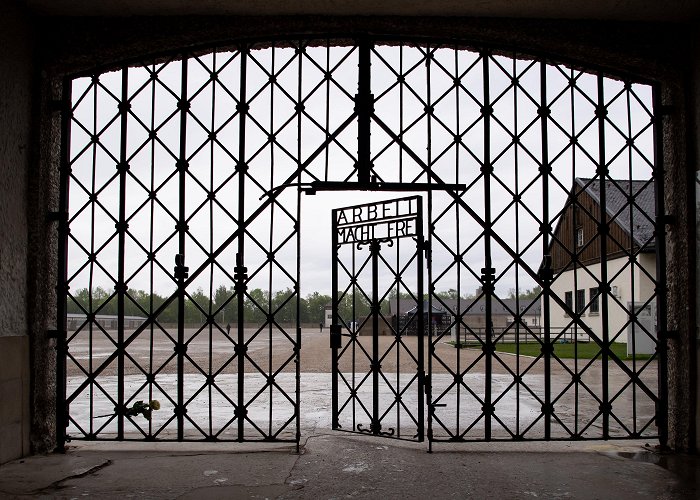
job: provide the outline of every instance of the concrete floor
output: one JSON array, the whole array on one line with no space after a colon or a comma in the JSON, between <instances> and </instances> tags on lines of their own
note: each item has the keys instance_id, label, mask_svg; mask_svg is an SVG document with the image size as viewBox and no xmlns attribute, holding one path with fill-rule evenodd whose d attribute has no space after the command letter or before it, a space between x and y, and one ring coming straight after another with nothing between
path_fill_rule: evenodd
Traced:
<instances>
[{"instance_id":1,"label":"concrete floor","mask_svg":"<svg viewBox=\"0 0 700 500\"><path fill-rule=\"evenodd\" d=\"M297 498L320 499L343 498L391 499L424 498L699 498L699 457L661 454L654 449L655 442L649 440L606 442L435 443L430 454L426 443L416 443L331 431L330 404L330 374L322 372L327 358L327 336L307 336L307 359L318 362L318 372L301 374L301 447L297 455L295 445L275 443L221 443L71 442L66 453L31 457L0 466L0 498L137 498L141 499L204 498ZM279 374L279 384L290 383L293 391L294 373ZM198 406L193 403L190 417L198 421L209 417L197 414ZM153 414L154 423L168 417L167 408ZM71 409L73 417L80 419L82 410L77 401ZM114 436L111 423L101 432L102 437ZM111 412L111 405L95 406L96 412ZM293 440L293 425L281 437ZM226 422L231 413L216 405ZM263 414L269 402L261 400ZM438 374L433 384L438 384L443 374ZM199 409L208 415L208 404ZM533 427L533 437L537 437L538 429Z\"/></svg>"},{"instance_id":2,"label":"concrete floor","mask_svg":"<svg viewBox=\"0 0 700 500\"><path fill-rule=\"evenodd\" d=\"M65 455L35 456L0 466L0 498L137 498L141 499L272 498L282 499L381 498L596 498L600 499L653 498L699 498L698 475L700 464L698 457L659 454L642 442L516 443L441 445L432 453L426 453L425 445L331 432L308 436L297 455L293 446L274 444L93 443L70 447Z\"/></svg>"}]
</instances>

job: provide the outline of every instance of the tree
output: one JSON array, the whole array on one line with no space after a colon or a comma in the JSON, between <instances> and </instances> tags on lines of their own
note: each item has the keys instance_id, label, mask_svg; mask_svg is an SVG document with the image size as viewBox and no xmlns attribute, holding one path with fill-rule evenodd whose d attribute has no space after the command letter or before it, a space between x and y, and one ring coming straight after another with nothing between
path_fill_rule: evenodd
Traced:
<instances>
[{"instance_id":1,"label":"tree","mask_svg":"<svg viewBox=\"0 0 700 500\"><path fill-rule=\"evenodd\" d=\"M332 298L328 295L321 294L318 292L314 292L308 295L304 301L306 307L302 314L302 321L309 323L324 322L325 307L331 304Z\"/></svg>"},{"instance_id":2,"label":"tree","mask_svg":"<svg viewBox=\"0 0 700 500\"><path fill-rule=\"evenodd\" d=\"M532 300L536 298L541 294L542 290L541 286L536 286L531 289L527 289L525 292L520 292L517 296L520 299L528 300ZM515 288L510 288L508 298L511 299L515 299L516 297L516 292Z\"/></svg>"},{"instance_id":3,"label":"tree","mask_svg":"<svg viewBox=\"0 0 700 500\"><path fill-rule=\"evenodd\" d=\"M235 290L233 286L228 289L223 285L221 285L215 290L214 298L213 311L216 316L216 320L222 325L237 321L238 315L238 301L236 296L235 298Z\"/></svg>"},{"instance_id":4,"label":"tree","mask_svg":"<svg viewBox=\"0 0 700 500\"><path fill-rule=\"evenodd\" d=\"M261 323L265 321L269 308L269 299L270 293L259 288L257 288L249 291L245 301L245 316L246 322L252 322Z\"/></svg>"},{"instance_id":5,"label":"tree","mask_svg":"<svg viewBox=\"0 0 700 500\"><path fill-rule=\"evenodd\" d=\"M271 300L271 310L277 323L295 323L296 319L296 299L295 301L296 292L290 288L285 289L287 290L275 292Z\"/></svg>"},{"instance_id":6,"label":"tree","mask_svg":"<svg viewBox=\"0 0 700 500\"><path fill-rule=\"evenodd\" d=\"M200 287L191 295L191 299L185 297L185 323L192 324L196 324L200 325L204 323L205 317L208 313L210 305L210 300L208 296L204 294L202 288Z\"/></svg>"},{"instance_id":7,"label":"tree","mask_svg":"<svg viewBox=\"0 0 700 500\"><path fill-rule=\"evenodd\" d=\"M437 297L444 299L455 299L459 298L459 293L456 289L450 288L449 290L436 292L433 294Z\"/></svg>"}]
</instances>

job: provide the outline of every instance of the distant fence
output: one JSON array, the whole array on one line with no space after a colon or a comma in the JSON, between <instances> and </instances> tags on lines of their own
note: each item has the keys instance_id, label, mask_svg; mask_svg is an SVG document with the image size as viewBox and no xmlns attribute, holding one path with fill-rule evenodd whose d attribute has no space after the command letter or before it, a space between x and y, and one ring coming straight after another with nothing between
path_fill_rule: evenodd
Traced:
<instances>
[{"instance_id":1,"label":"distant fence","mask_svg":"<svg viewBox=\"0 0 700 500\"><path fill-rule=\"evenodd\" d=\"M491 340L496 340L501 343L528 343L541 342L545 336L545 327L532 326L527 328L522 327L518 328L493 328L491 332ZM460 327L458 333L454 327L448 331L443 330L445 337L456 344L481 344L486 340L486 328L474 328L468 329ZM550 339L561 343L590 342L591 338L588 334L568 328L562 327L549 327ZM433 335L440 334L440 331L434 331Z\"/></svg>"}]
</instances>

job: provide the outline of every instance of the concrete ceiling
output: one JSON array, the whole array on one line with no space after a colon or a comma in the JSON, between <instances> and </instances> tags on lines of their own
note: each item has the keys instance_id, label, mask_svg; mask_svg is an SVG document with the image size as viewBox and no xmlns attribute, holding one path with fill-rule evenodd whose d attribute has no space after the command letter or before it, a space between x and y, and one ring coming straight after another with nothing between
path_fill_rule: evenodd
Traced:
<instances>
[{"instance_id":1,"label":"concrete ceiling","mask_svg":"<svg viewBox=\"0 0 700 500\"><path fill-rule=\"evenodd\" d=\"M594 20L611 20L679 22L695 21L699 19L700 1L695 0L361 0L27 0L20 0L35 14L57 16L220 15L385 15L493 17Z\"/></svg>"}]
</instances>

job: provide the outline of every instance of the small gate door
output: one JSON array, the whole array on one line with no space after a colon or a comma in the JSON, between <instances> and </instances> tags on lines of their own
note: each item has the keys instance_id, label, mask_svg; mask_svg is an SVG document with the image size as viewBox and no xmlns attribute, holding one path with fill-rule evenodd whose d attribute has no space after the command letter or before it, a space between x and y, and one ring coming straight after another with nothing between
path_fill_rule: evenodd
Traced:
<instances>
[{"instance_id":1,"label":"small gate door","mask_svg":"<svg viewBox=\"0 0 700 500\"><path fill-rule=\"evenodd\" d=\"M423 257L422 198L415 196L333 210L333 257L332 272L333 294L332 307L333 323L330 329L330 345L332 349L332 369L333 429L418 441L424 440L424 349L425 301L423 295Z\"/></svg>"}]
</instances>

